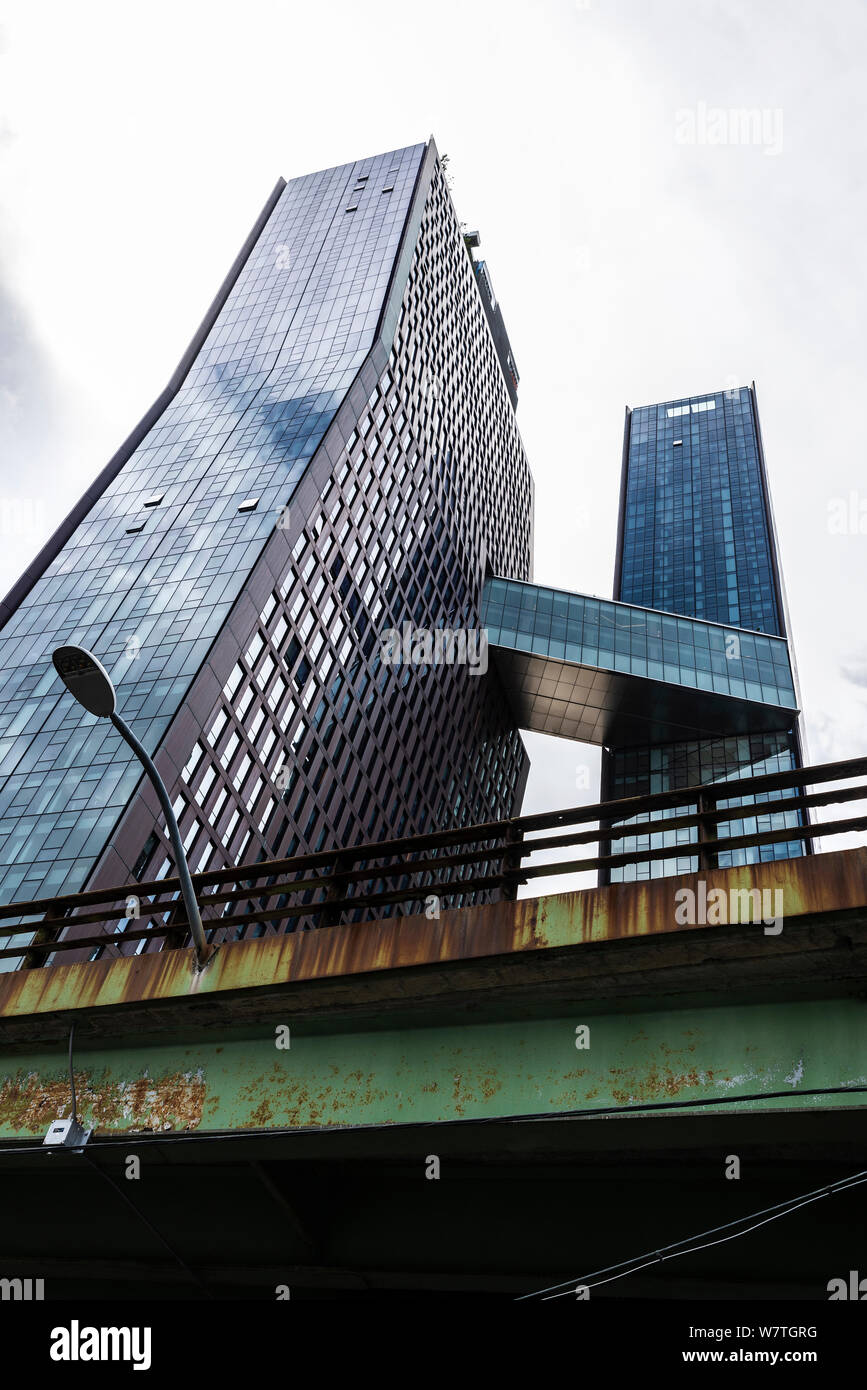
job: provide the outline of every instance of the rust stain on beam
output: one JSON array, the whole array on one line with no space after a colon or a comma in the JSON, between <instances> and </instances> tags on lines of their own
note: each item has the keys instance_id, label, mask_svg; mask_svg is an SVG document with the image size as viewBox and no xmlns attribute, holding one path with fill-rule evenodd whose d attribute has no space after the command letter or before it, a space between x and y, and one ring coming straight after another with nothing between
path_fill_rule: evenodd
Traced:
<instances>
[{"instance_id":1,"label":"rust stain on beam","mask_svg":"<svg viewBox=\"0 0 867 1390\"><path fill-rule=\"evenodd\" d=\"M133 1130L138 1132L191 1131L201 1123L207 1086L202 1073L198 1071L150 1079L146 1076L140 1079L111 1081L76 1072L77 1107L79 1115L87 1114L94 1129ZM0 1127L31 1132L46 1130L53 1121L72 1113L69 1080L45 1081L35 1072L4 1081L0 1087Z\"/></svg>"}]
</instances>

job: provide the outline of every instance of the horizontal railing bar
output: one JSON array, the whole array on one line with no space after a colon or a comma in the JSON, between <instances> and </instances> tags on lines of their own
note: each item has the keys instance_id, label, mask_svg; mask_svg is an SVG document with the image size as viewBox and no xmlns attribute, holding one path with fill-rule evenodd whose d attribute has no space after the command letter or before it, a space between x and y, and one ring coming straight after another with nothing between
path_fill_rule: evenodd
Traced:
<instances>
[{"instance_id":1,"label":"horizontal railing bar","mask_svg":"<svg viewBox=\"0 0 867 1390\"><path fill-rule=\"evenodd\" d=\"M851 801L867 800L867 785L804 796L799 796L744 806L724 809L695 812L659 821L641 821L636 824L624 825L620 822L593 830L518 842L522 857L537 851L560 847L570 844L589 843L599 840L611 841L634 835L645 835L698 827L702 823L717 823L741 819L756 819L763 815L792 811L806 810L821 806ZM636 860L644 857L643 851L635 851Z\"/></svg>"},{"instance_id":2,"label":"horizontal railing bar","mask_svg":"<svg viewBox=\"0 0 867 1390\"><path fill-rule=\"evenodd\" d=\"M867 787L851 787L752 804L715 809L718 802L860 776L867 772L866 756L724 783L720 782L477 825L221 869L192 876L203 908L223 902L288 895L383 879L437 872L481 860L526 859L533 854L567 845L639 837L734 820L757 820L762 816L867 798ZM75 917L55 914L84 907L117 904L128 896L160 898L180 891L178 878L166 879L0 906L0 918L29 917L35 920L0 926L0 937L67 930L107 919L105 911ZM700 852L698 844L641 850L574 861L564 865L509 868L497 880L512 882L555 872L580 872L600 867L612 867ZM700 842L701 855L789 840L803 841L865 828L861 818ZM443 893L443 884L434 883L362 897L329 901L329 912L425 896L423 889ZM706 809L660 820L623 824L637 815L698 801L701 797ZM600 821L599 829L528 840L520 837L529 832L590 822ZM264 884L261 880L337 864L342 866L319 878ZM59 945L55 940L8 948L0 958ZM148 916L179 910L175 900L147 905ZM477 848L432 859L429 851L472 845ZM291 915L316 915L327 905L314 902ZM262 921L289 915L287 908L263 910ZM179 921L157 929L162 936L187 928ZM383 865L405 853L423 856ZM224 888L219 894L202 893L209 886ZM244 914L248 923L258 919L259 914ZM226 924L222 918L208 928ZM119 939L134 939L128 932Z\"/></svg>"},{"instance_id":3,"label":"horizontal railing bar","mask_svg":"<svg viewBox=\"0 0 867 1390\"><path fill-rule=\"evenodd\" d=\"M470 880L447 880L446 884L412 884L377 894L263 908L261 911L228 917L207 917L207 909L236 899L275 898L307 891L327 891L336 882L400 876L412 877L417 873L430 873L433 866L442 868L472 863L479 856L469 853L438 860L425 860L417 865L397 865L391 874L382 868L369 873L368 870L353 870L353 872L333 874L327 878L304 878L288 884L288 881L267 885L257 891L210 893L201 902L203 921L209 931L244 922L291 919L292 917L315 916L323 910L349 910L458 891L461 883L467 884ZM538 878L542 872L584 873L601 867L623 867L642 859L669 859L679 855L699 854L699 844L664 845L658 849L643 849L618 855L597 855L587 859L564 860L559 865L540 867L522 866L471 881L488 885L502 881L504 877ZM861 819L840 821L841 831L828 830L829 823L817 827L813 837L797 834L798 826L757 834L718 838L700 843L703 854L717 849L759 848L761 844L816 838L820 834L842 833L847 828L861 828ZM557 835L544 841L516 841L513 848L525 859L529 854L544 848L556 848L573 842L567 835ZM39 928L88 926L95 922L107 922L103 912L79 917L64 917L55 921L38 923ZM166 935L186 931L186 922L160 923L150 929L150 934ZM668 827L664 821L650 821L653 834ZM641 834L645 826L628 827L618 838L626 834ZM147 905L147 916L160 916L160 907ZM19 934L18 927L0 927L0 934ZM732 815L718 819L740 819L733 811ZM132 941L132 934L117 934ZM774 811L782 809L779 803L774 803ZM71 940L82 941L84 937L72 937ZM162 905L164 911L175 904ZM19 954L15 947L11 954Z\"/></svg>"},{"instance_id":4,"label":"horizontal railing bar","mask_svg":"<svg viewBox=\"0 0 867 1390\"><path fill-rule=\"evenodd\" d=\"M313 916L326 909L330 913L351 912L360 908L373 907L417 900L422 901L432 894L408 890L393 890L362 898L347 898L324 901L318 904L298 905L277 911L265 909L249 914L242 914L204 924L206 930L276 919ZM439 890L433 895L439 898L446 898L458 893L502 885L504 874L499 873L487 876L461 880L457 879L438 886Z\"/></svg>"},{"instance_id":5,"label":"horizontal railing bar","mask_svg":"<svg viewBox=\"0 0 867 1390\"><path fill-rule=\"evenodd\" d=\"M696 812L680 817L573 833L533 840L518 840L498 851L494 849L483 857L502 861L507 853L526 859L532 854L570 845L622 839L631 836L648 836L683 829L697 828L701 822L717 823L741 819L757 819L763 815L802 810L830 804L867 799L867 787L856 787L777 800L769 802L714 811ZM200 896L200 906L204 914L209 907L244 898L268 898L327 888L333 885L432 872L478 861L483 852L478 849L461 854L416 861L400 861L392 866L377 866L372 869L339 870L327 876L266 884ZM69 917L40 920L37 924L41 930L60 929L106 921L108 915L102 911ZM176 900L143 904L147 915L159 915L176 907ZM20 933L20 926L0 926L0 937ZM722 840L702 842L704 851L719 843L731 844L728 836ZM649 851L629 851L631 860L646 859ZM434 889L434 884L418 886ZM117 917L123 916L119 906Z\"/></svg>"},{"instance_id":6,"label":"horizontal railing bar","mask_svg":"<svg viewBox=\"0 0 867 1390\"><path fill-rule=\"evenodd\" d=\"M339 856L350 863L390 857L407 852L422 852L436 847L478 843L487 840L497 840L506 835L592 821L622 821L647 811L670 808L702 797L708 802L850 778L867 774L867 756L731 782L706 784L593 804L555 812L541 813L473 826L336 849L205 872L193 876L196 887L243 881L330 864ZM27 902L0 905L0 918L28 915L115 901L122 893L115 887ZM140 894L180 890L177 877L140 883L136 886Z\"/></svg>"},{"instance_id":7,"label":"horizontal railing bar","mask_svg":"<svg viewBox=\"0 0 867 1390\"><path fill-rule=\"evenodd\" d=\"M698 858L699 854L703 854L747 848L758 848L765 844L811 840L834 834L867 830L867 816L832 822L815 823L808 826L796 826L762 833L668 846L615 855L601 856L574 861L564 861L553 865L525 866L520 871L504 870L504 877L509 878L513 872L520 872L525 880L558 873L571 874L602 868L624 867L635 862L680 857Z\"/></svg>"},{"instance_id":8,"label":"horizontal railing bar","mask_svg":"<svg viewBox=\"0 0 867 1390\"><path fill-rule=\"evenodd\" d=\"M362 898L345 898L304 905L298 904L277 909L272 908L203 922L206 932L215 931L277 919L281 921L308 916L316 916L325 909L337 913L363 908L424 899L428 894L407 889L390 891ZM140 930L77 938L71 937L59 942L46 942L0 951L0 957L22 955L34 949L50 953L56 951L70 951L88 946L116 944L146 937L159 938L172 933L188 934L189 929L185 922L148 930ZM451 880L443 885L438 885L439 890L436 896L444 898L453 894L502 885L503 875L499 873L486 876Z\"/></svg>"},{"instance_id":9,"label":"horizontal railing bar","mask_svg":"<svg viewBox=\"0 0 867 1390\"><path fill-rule=\"evenodd\" d=\"M505 856L506 850L488 852L476 850L457 855L422 861L403 861L394 866L360 870L338 871L332 875L294 881L283 880L278 883L240 889L236 888L219 893L199 895L198 900L204 923L208 926L207 911L210 907L237 900L268 898L328 888L339 883L409 876L491 859L500 862ZM31 924L41 930L62 929L122 918L123 914L119 906L117 915L100 912L44 920ZM176 902L171 901L164 903L142 903L140 916L158 916L180 905ZM18 925L0 926L0 936L21 933ZM428 886L432 892L437 885L419 885L420 890ZM274 916L273 910L266 915Z\"/></svg>"},{"instance_id":10,"label":"horizontal railing bar","mask_svg":"<svg viewBox=\"0 0 867 1390\"><path fill-rule=\"evenodd\" d=\"M19 947L8 947L0 950L0 959L22 956L37 951L49 954L88 947L103 946L147 938L158 939L178 931L178 926L151 929L142 929L121 933L104 933L99 935L55 941L29 942ZM183 922L180 926L180 932L185 935L190 931L187 924Z\"/></svg>"},{"instance_id":11,"label":"horizontal railing bar","mask_svg":"<svg viewBox=\"0 0 867 1390\"><path fill-rule=\"evenodd\" d=\"M807 827L790 827L764 833L760 836L729 837L694 845L668 846L641 852L641 860L670 858L680 854L697 857L700 847L703 852L758 847L763 844L818 838L820 835L867 829L867 817L859 817ZM350 898L269 909L206 922L206 930L218 930L262 921L281 920L316 915L325 908L334 913L419 899L428 896L416 887L386 892L361 898ZM438 886L438 897L500 884L506 879L528 880L533 878L582 872L602 867L615 868L634 862L636 855L622 854L537 866L527 866L480 878L453 880ZM133 934L123 933L107 939L133 939ZM58 943L47 943L56 949ZM16 949L9 954L21 954ZM176 924L176 930L184 924Z\"/></svg>"},{"instance_id":12,"label":"horizontal railing bar","mask_svg":"<svg viewBox=\"0 0 867 1390\"><path fill-rule=\"evenodd\" d=\"M378 859L392 857L407 850L419 852L442 845L473 843L502 839L513 825L512 820L484 824L459 830L440 831L425 835L338 848L331 850L192 874L195 889L223 883L240 883L278 873L299 871L333 863L338 857L353 862L364 859L375 863ZM51 897L30 902L0 905L0 918L16 915L34 916L51 909L73 908L114 901L133 892L137 895L151 895L160 891L180 892L180 880L176 877L129 884L125 891L116 888L87 890L79 894Z\"/></svg>"},{"instance_id":13,"label":"horizontal railing bar","mask_svg":"<svg viewBox=\"0 0 867 1390\"><path fill-rule=\"evenodd\" d=\"M766 791L847 779L867 775L867 756L780 773L765 774L732 782L719 782L702 784L554 812L540 813L517 818L512 823L526 832L589 820L622 820L647 810L662 809L703 798L707 801L725 800L733 796L743 796Z\"/></svg>"},{"instance_id":14,"label":"horizontal railing bar","mask_svg":"<svg viewBox=\"0 0 867 1390\"><path fill-rule=\"evenodd\" d=\"M760 837L747 836L723 838L692 845L670 846L644 851L640 855L642 861L676 857L678 853L697 858L700 847L703 852L758 847L763 844L818 838L820 835L867 829L867 817L859 817L807 827L791 827L763 833ZM315 916L324 909L337 913L421 899L430 895L408 888L357 898L350 898L267 909L206 922L206 930L220 930L274 920L282 921L305 916ZM635 861L635 854L602 856L539 866L526 866L480 878L452 880L439 887L438 897L499 885L506 879L528 880L534 878L582 872L604 867L610 868L623 867ZM62 943L52 942L0 952L0 958L19 955L33 949L51 951L139 939L143 936L163 936L173 931L186 930L186 924L178 923L156 930L131 932L92 938L72 938Z\"/></svg>"},{"instance_id":15,"label":"horizontal railing bar","mask_svg":"<svg viewBox=\"0 0 867 1390\"><path fill-rule=\"evenodd\" d=\"M309 879L290 880L284 879L277 883L245 888L240 891L236 888L220 893L202 895L199 906L204 910L211 904L247 898L273 897L285 893L295 893L309 889L328 888L334 885L425 873L486 860L501 861L507 853L511 853L520 842L512 846L489 850L478 849L460 854L425 860L400 861L394 865L360 869L339 869L325 876Z\"/></svg>"},{"instance_id":16,"label":"horizontal railing bar","mask_svg":"<svg viewBox=\"0 0 867 1390\"><path fill-rule=\"evenodd\" d=\"M64 929L74 926L90 925L97 922L116 921L122 920L125 915L119 908L117 913L109 913L104 911L53 919L45 919L33 924L27 924L23 927L14 925L0 926L0 937L17 934L24 930L37 928L41 931ZM173 902L158 906L146 905L140 916L160 916L174 906Z\"/></svg>"},{"instance_id":17,"label":"horizontal railing bar","mask_svg":"<svg viewBox=\"0 0 867 1390\"><path fill-rule=\"evenodd\" d=\"M619 839L634 835L655 834L672 829L696 828L701 821L718 822L742 819L756 819L760 816L850 800L867 800L867 786L806 797L798 797L751 806L732 808L718 812L696 812L688 816L657 822L646 822L604 831L597 830L533 840L517 840L498 854L494 851L484 857L502 861L508 855L517 855L522 861L537 852L574 843L593 842L600 839ZM200 901L203 912L211 904L242 898L278 897L282 894L329 887L333 884L416 874L478 861L482 853L477 851L430 860L400 862L394 866L369 870L339 870L325 878L284 882L259 888L208 895ZM732 847L732 836L701 842L703 851L719 846ZM426 896L425 889L435 892L441 885L417 885L417 896ZM642 860L648 857L647 851L629 851L628 860ZM751 834L740 838L759 843ZM362 899L347 899L358 907ZM670 857L671 847L659 857ZM793 838L788 833L782 836L783 840ZM275 915L273 911L264 913L266 917ZM380 900L377 894L370 901ZM516 868L510 874L522 872Z\"/></svg>"},{"instance_id":18,"label":"horizontal railing bar","mask_svg":"<svg viewBox=\"0 0 867 1390\"><path fill-rule=\"evenodd\" d=\"M101 912L80 917L76 916L15 926L0 926L0 938L23 934L29 931L46 932L50 929L56 930L61 926L64 930L76 926L90 925L101 922L117 922L123 919L123 913L115 913ZM161 917L171 904L161 908L146 908L140 917ZM176 923L162 924L160 930L170 932L176 929ZM181 925L186 920L183 916L183 904L179 905Z\"/></svg>"},{"instance_id":19,"label":"horizontal railing bar","mask_svg":"<svg viewBox=\"0 0 867 1390\"><path fill-rule=\"evenodd\" d=\"M801 841L827 835L867 830L867 816L805 826L783 828L760 835L722 838L712 841L642 851L640 855L630 854L610 855L537 866L525 866L482 877L450 880L437 886L436 896L444 899L454 894L502 885L507 880L524 882L535 878L626 866L639 858L643 861L670 858L681 854L694 858L701 852L728 851L794 840ZM307 916L317 916L325 909L334 914L422 899L430 895L415 886L362 897L346 898L266 909L205 922L206 931L219 931L271 921L284 921ZM34 951L48 954L128 942L145 938L159 939L172 935L189 935L185 921L126 932L32 943L0 950L0 959L23 956ZM74 926L76 919L66 919L66 926Z\"/></svg>"}]
</instances>

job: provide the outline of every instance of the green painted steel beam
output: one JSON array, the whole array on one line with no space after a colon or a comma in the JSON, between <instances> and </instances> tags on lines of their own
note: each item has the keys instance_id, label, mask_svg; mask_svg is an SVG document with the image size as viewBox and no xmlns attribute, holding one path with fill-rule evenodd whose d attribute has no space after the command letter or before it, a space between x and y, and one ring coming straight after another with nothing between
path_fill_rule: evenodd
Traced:
<instances>
[{"instance_id":1,"label":"green painted steel beam","mask_svg":"<svg viewBox=\"0 0 867 1390\"><path fill-rule=\"evenodd\" d=\"M749 1104L750 1109L865 1105L867 1096L798 1097L799 1090L867 1084L867 1002L853 998L582 1016L581 1011L543 1019L359 1031L322 1032L293 1026L287 1010L290 1047L277 1047L277 1024L265 1023L257 1035L222 1032L176 1042L80 1044L74 1052L79 1119L100 1134L239 1131L451 1121L539 1113L551 1116L577 1109L672 1101L724 1101L758 1092L783 1091L784 1099ZM71 1113L66 1049L53 1045L0 1052L0 1139L41 1140L52 1120ZM575 1047L582 1024L589 1025L589 1047Z\"/></svg>"}]
</instances>

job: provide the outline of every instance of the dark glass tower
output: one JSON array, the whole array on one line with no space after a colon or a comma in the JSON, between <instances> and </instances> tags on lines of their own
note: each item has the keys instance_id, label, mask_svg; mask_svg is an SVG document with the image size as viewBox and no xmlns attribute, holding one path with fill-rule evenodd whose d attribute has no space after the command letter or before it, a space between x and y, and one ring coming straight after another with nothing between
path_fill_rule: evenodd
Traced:
<instances>
[{"instance_id":1,"label":"dark glass tower","mask_svg":"<svg viewBox=\"0 0 867 1390\"><path fill-rule=\"evenodd\" d=\"M702 655L709 683L718 666L738 671L732 694L761 699L761 689L773 676L773 645L762 633L788 639L788 621L762 447L755 388L740 388L628 410L626 416L614 597L623 602L721 624L724 653ZM603 754L603 799L618 798L791 769L803 765L797 720L787 732L759 732L713 738L703 729L694 740L610 748ZM651 838L633 836L617 842L617 850L673 847L672 857L611 872L612 881L696 871L698 860L688 849L695 832L684 831ZM798 823L797 813L764 810L719 824L719 836L736 836L750 830L782 829ZM718 854L720 866L796 856L803 852L798 840ZM677 652L665 653L661 639L656 659L677 661ZM757 802L733 798L725 806L755 806ZM751 636L731 633L732 628L751 630ZM768 794L767 803L783 794Z\"/></svg>"},{"instance_id":2,"label":"dark glass tower","mask_svg":"<svg viewBox=\"0 0 867 1390\"><path fill-rule=\"evenodd\" d=\"M82 644L100 656L118 688L119 707L155 759L171 791L193 871L509 816L521 801L528 762L495 675L473 680L464 666L382 664L381 634L392 627L473 628L486 571L531 578L532 482L514 414L516 375L506 377L509 347L494 337L490 310L431 141L278 184L170 385L0 607L0 894L7 903L167 875L172 864L156 801L114 728L87 715L65 693L51 669L51 650L62 643Z\"/></svg>"}]
</instances>

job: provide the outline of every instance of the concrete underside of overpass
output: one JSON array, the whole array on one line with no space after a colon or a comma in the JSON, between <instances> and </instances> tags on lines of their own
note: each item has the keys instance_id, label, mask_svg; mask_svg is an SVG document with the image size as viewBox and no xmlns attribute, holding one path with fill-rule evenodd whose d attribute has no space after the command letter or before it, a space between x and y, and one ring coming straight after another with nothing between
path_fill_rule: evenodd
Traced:
<instances>
[{"instance_id":1,"label":"concrete underside of overpass","mask_svg":"<svg viewBox=\"0 0 867 1390\"><path fill-rule=\"evenodd\" d=\"M517 1294L584 1274L827 1184L862 1165L867 1124L867 975L867 849L703 874L706 889L782 892L783 930L770 935L760 921L681 925L675 916L677 889L702 890L696 875L442 913L440 920L408 917L224 945L205 972L195 976L186 950L19 972L0 979L0 1168L4 1169L0 1276L45 1277L53 1295L271 1297L277 1283L316 1297L371 1292ZM739 1240L663 1264L599 1290L609 1297L826 1298L827 1280L858 1266L867 1186L825 1199ZM78 1113L95 1132L84 1153L47 1153L41 1142L52 1120L70 1113L67 1044L72 1023ZM741 1159L741 1179L724 1176L731 1155ZM139 1179L125 1177L131 1154L142 1160ZM433 1154L440 1159L440 1177L426 1177Z\"/></svg>"}]
</instances>

